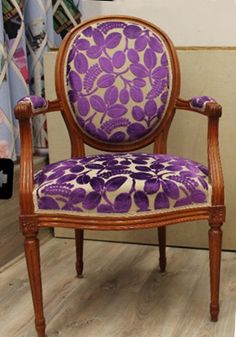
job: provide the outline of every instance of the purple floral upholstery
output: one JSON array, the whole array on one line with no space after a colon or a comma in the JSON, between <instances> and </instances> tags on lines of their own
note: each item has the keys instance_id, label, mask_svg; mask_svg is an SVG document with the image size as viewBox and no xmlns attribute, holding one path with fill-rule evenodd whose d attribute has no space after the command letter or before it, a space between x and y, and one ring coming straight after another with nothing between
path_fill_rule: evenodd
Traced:
<instances>
[{"instance_id":1,"label":"purple floral upholstery","mask_svg":"<svg viewBox=\"0 0 236 337\"><path fill-rule=\"evenodd\" d=\"M192 97L190 101L190 105L191 107L199 110L200 111L205 111L206 105L207 103L211 102L215 102L217 101L213 98L209 96L194 96L196 97Z\"/></svg>"},{"instance_id":2,"label":"purple floral upholstery","mask_svg":"<svg viewBox=\"0 0 236 337\"><path fill-rule=\"evenodd\" d=\"M114 143L121 142L133 142L145 136L159 125L165 114L168 105L170 93L172 87L171 66L167 49L164 40L150 27L144 26L136 22L128 22L120 17L119 21L98 22L88 27L75 36L70 45L66 61L67 67L65 77L68 103L73 111L76 120L82 131L101 141Z\"/></svg>"},{"instance_id":3,"label":"purple floral upholstery","mask_svg":"<svg viewBox=\"0 0 236 337\"><path fill-rule=\"evenodd\" d=\"M165 155L127 153L116 154L106 154L66 160L46 166L36 174L34 196L36 212L54 212L69 213L78 212L82 215L93 215L104 216L108 213L112 215L139 215L149 212L158 212L168 210L176 210L182 207L197 207L209 204L211 188L208 182L207 169L199 163L179 157Z\"/></svg>"},{"instance_id":4,"label":"purple floral upholstery","mask_svg":"<svg viewBox=\"0 0 236 337\"><path fill-rule=\"evenodd\" d=\"M17 102L19 103L23 103L30 102L32 107L33 112L35 112L40 109L43 108L47 108L48 104L47 100L40 96L32 95L30 96L26 96L22 98L22 99Z\"/></svg>"}]
</instances>

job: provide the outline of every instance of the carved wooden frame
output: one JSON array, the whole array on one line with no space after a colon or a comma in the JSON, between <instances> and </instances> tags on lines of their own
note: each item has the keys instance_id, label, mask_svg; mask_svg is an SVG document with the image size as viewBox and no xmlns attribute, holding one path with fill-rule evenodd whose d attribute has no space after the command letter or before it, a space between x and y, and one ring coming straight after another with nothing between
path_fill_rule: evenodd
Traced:
<instances>
[{"instance_id":1,"label":"carved wooden frame","mask_svg":"<svg viewBox=\"0 0 236 337\"><path fill-rule=\"evenodd\" d=\"M221 241L222 233L220 228L225 219L224 192L223 174L221 164L218 138L219 126L219 120L222 109L218 103L207 103L206 109L202 112L190 106L190 102L179 98L180 84L180 74L177 56L172 43L163 31L147 21L127 16L107 16L103 19L111 19L124 18L148 25L159 32L165 40L172 56L173 80L176 84L173 90L166 116L155 133L142 140L132 144L125 144L117 146L111 146L91 140L85 135L81 133L73 118L65 98L63 79L64 55L69 42L78 31L90 23L97 22L99 18L87 21L70 32L64 40L58 54L55 79L58 99L54 101L48 102L48 106L34 113L31 104L27 102L17 104L15 111L16 118L19 120L21 140L20 175L20 222L22 231L25 236L26 258L29 254L28 246L33 247L32 253L35 266L28 264L36 318L36 327L39 337L45 337L45 324L43 316L41 282L40 275L34 279L32 275L36 272L40 274L39 252L37 240L38 227L54 227L75 228L80 235L83 229L100 230L125 230L156 227L161 228L171 224L197 220L208 220L210 225L209 236L211 288L211 320L217 320L219 309L219 282ZM54 111L61 111L69 132L71 143L71 157L85 156L84 142L105 151L130 151L144 146L154 141L154 153L166 153L168 131L176 109L186 110L203 114L208 118L208 159L209 177L212 187L212 195L211 206L187 209L142 216L123 217L119 216L113 217L80 216L42 213L38 214L34 213L33 190L34 186L33 177L31 118L41 113L45 114ZM162 266L161 270L165 268L165 257L163 252ZM160 236L165 243L165 233L159 231Z\"/></svg>"}]
</instances>

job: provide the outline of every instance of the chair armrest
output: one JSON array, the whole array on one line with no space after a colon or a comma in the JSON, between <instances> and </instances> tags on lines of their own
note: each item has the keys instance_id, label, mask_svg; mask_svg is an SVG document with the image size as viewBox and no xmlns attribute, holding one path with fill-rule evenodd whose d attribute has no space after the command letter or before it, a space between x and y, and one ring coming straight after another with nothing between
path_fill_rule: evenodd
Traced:
<instances>
[{"instance_id":1,"label":"chair armrest","mask_svg":"<svg viewBox=\"0 0 236 337\"><path fill-rule=\"evenodd\" d=\"M30 96L26 96L19 100L16 105L14 110L15 114L15 117L19 120L28 119L34 116L54 111L58 111L62 110L62 106L59 100L50 101L40 96L32 95Z\"/></svg>"},{"instance_id":2,"label":"chair armrest","mask_svg":"<svg viewBox=\"0 0 236 337\"><path fill-rule=\"evenodd\" d=\"M178 98L175 103L175 108L177 109L193 111L209 117L221 117L222 111L222 109L221 105L217 103L215 99L209 96L195 96L188 100L183 100L185 99Z\"/></svg>"},{"instance_id":3,"label":"chair armrest","mask_svg":"<svg viewBox=\"0 0 236 337\"><path fill-rule=\"evenodd\" d=\"M217 103L214 99L208 96L197 96L199 97L194 97L189 100L184 100L180 98L176 99L175 107L176 109L187 110L197 112L208 117L208 158L209 180L211 184L212 188L212 205L216 206L220 206L224 207L224 187L223 174L221 165L219 143L219 119L222 114L222 109L221 105Z\"/></svg>"},{"instance_id":4,"label":"chair armrest","mask_svg":"<svg viewBox=\"0 0 236 337\"><path fill-rule=\"evenodd\" d=\"M33 152L32 135L31 118L37 115L53 111L58 111L62 110L61 103L57 100L53 101L49 101L44 98L37 96L27 96L19 100L14 110L16 118L19 120L20 135L21 141L20 169L20 211L23 216L27 215L31 215L34 213L33 190L34 186L33 173L34 175L33 164Z\"/></svg>"}]
</instances>

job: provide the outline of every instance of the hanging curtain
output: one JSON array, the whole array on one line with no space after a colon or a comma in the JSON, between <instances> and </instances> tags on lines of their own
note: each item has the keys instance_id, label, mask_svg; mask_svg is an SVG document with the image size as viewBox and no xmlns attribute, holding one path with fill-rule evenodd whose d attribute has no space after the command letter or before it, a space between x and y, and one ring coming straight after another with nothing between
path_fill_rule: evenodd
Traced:
<instances>
[{"instance_id":1,"label":"hanging curtain","mask_svg":"<svg viewBox=\"0 0 236 337\"><path fill-rule=\"evenodd\" d=\"M43 58L45 52L52 48L58 47L61 41L66 34L72 27L80 22L79 0L2 0L0 4L0 158L10 158L15 160L20 153L20 146L18 122L14 119L13 109L19 99L30 94L34 95L44 96L44 81ZM34 147L41 150L47 148L47 133L46 120L44 116L34 117L33 125Z\"/></svg>"},{"instance_id":2,"label":"hanging curtain","mask_svg":"<svg viewBox=\"0 0 236 337\"><path fill-rule=\"evenodd\" d=\"M53 8L53 20L54 24L55 36L54 37L56 46L59 47L61 41L69 30L71 29L79 23L80 23L81 14L78 8L79 8L79 0L52 0Z\"/></svg>"}]
</instances>

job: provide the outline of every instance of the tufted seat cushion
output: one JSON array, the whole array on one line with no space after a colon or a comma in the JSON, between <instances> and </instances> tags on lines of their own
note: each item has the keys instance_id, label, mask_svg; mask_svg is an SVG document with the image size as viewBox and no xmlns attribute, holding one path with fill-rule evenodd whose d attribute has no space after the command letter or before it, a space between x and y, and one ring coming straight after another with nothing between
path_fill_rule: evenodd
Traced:
<instances>
[{"instance_id":1,"label":"tufted seat cushion","mask_svg":"<svg viewBox=\"0 0 236 337\"><path fill-rule=\"evenodd\" d=\"M174 210L179 208L207 206L210 202L211 187L208 182L207 169L202 165L196 162L179 157L167 155L127 153L105 154L65 160L46 166L35 175L35 183L34 196L36 212L74 213L79 212L83 215L94 215L98 216L115 215L145 215L148 211L153 213Z\"/></svg>"}]
</instances>

